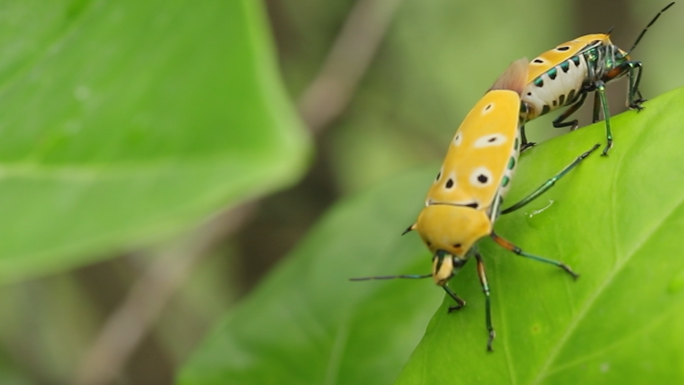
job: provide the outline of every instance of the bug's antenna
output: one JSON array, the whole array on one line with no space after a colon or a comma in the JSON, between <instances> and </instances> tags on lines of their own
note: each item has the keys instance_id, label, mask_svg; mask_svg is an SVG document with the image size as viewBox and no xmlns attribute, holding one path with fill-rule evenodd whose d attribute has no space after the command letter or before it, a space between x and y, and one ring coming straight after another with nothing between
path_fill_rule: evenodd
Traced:
<instances>
[{"instance_id":1,"label":"bug's antenna","mask_svg":"<svg viewBox=\"0 0 684 385\"><path fill-rule=\"evenodd\" d=\"M653 25L663 12L664 12L668 9L673 5L676 3L672 2L669 4L660 11L649 23L642 31L638 37L637 38L632 47L627 51L627 55L632 52L632 51L638 44L648 29Z\"/></svg>"},{"instance_id":2,"label":"bug's antenna","mask_svg":"<svg viewBox=\"0 0 684 385\"><path fill-rule=\"evenodd\" d=\"M413 279L419 279L432 277L432 274L417 275L407 274L406 275L402 275L380 276L367 277L353 278L349 278L350 281L355 281L376 280L383 280L400 278Z\"/></svg>"}]
</instances>

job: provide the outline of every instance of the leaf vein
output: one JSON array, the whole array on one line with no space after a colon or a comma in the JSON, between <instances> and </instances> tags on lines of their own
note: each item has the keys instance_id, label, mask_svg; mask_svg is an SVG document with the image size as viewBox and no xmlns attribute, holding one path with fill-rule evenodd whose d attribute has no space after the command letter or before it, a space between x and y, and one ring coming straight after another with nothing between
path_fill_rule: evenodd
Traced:
<instances>
[{"instance_id":1,"label":"leaf vein","mask_svg":"<svg viewBox=\"0 0 684 385\"><path fill-rule=\"evenodd\" d=\"M669 213L663 219L640 239L635 243L635 247L622 258L617 258L615 262L615 266L606 277L603 283L598 286L593 295L591 295L576 315L571 321L556 345L550 352L546 359L537 376L531 383L534 384L540 384L542 380L555 371L550 369L550 367L567 343L574 332L601 295L632 258L640 251L651 237L658 231L659 231L668 218L672 217L674 212L684 204L684 196L681 196L671 209L663 212ZM611 230L613 234L613 240L617 240L617 225L615 216L612 216L611 223ZM611 212L616 212L617 204L616 200L617 194L613 193L611 196ZM612 187L612 191L616 191L617 177L620 173L619 167L613 174ZM616 250L617 257L617 241L612 244Z\"/></svg>"}]
</instances>

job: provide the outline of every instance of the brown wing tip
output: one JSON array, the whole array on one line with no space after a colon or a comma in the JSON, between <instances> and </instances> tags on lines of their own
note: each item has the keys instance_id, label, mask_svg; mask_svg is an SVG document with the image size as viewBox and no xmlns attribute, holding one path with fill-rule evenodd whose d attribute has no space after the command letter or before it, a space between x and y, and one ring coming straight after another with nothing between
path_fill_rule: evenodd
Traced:
<instances>
[{"instance_id":1,"label":"brown wing tip","mask_svg":"<svg viewBox=\"0 0 684 385\"><path fill-rule=\"evenodd\" d=\"M512 62L501 76L500 76L489 90L511 90L521 94L527 82L528 70L528 66L529 62L526 57Z\"/></svg>"}]
</instances>

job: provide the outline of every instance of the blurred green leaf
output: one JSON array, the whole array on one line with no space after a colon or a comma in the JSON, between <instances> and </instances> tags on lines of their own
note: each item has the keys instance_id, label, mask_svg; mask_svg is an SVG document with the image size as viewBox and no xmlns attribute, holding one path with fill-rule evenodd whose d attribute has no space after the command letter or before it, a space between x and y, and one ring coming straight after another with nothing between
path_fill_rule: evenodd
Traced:
<instances>
[{"instance_id":1,"label":"blurred green leaf","mask_svg":"<svg viewBox=\"0 0 684 385\"><path fill-rule=\"evenodd\" d=\"M401 233L415 218L420 205L411 208L404 202L420 202L431 177L424 172L414 172L395 181L349 199L333 209L291 256L264 281L199 349L180 375L179 384L320 383L388 383L395 377L424 332L424 328L440 299L430 282L351 282L347 278L382 273L428 271L427 254L418 239L402 239Z\"/></svg>"},{"instance_id":2,"label":"blurred green leaf","mask_svg":"<svg viewBox=\"0 0 684 385\"><path fill-rule=\"evenodd\" d=\"M260 3L246 0L191 3L176 0L139 2L133 1L113 2L61 1L44 7L17 1L3 9L13 22L0 26L1 57L0 130L0 280L10 280L69 267L103 257L106 252L128 247L186 227L217 210L293 182L302 173L308 142L281 89Z\"/></svg>"},{"instance_id":3,"label":"blurred green leaf","mask_svg":"<svg viewBox=\"0 0 684 385\"><path fill-rule=\"evenodd\" d=\"M678 129L684 97L684 88L646 103L643 112L628 112L613 118L615 145L608 158L595 153L538 200L497 222L496 231L530 252L565 261L582 274L576 282L555 267L520 258L483 239L481 243L492 291L494 325L497 331L493 354L485 352L487 334L484 323L484 301L473 262L452 281L453 287L469 303L461 312L446 314L452 299L446 298L428 326L427 320L444 294L428 280L349 282L344 279L355 276L429 272L431 258L414 233L401 238L397 234L415 219L428 186L438 167L408 174L337 205L300 247L208 338L180 373L179 385L291 383L390 383L396 376L425 325L428 330L399 376L397 383L643 383L654 381L677 383L684 381L684 321L684 260L679 239L684 220L681 195L684 171L683 131ZM523 156L508 203L516 202L597 142L605 143L602 122L535 147Z\"/></svg>"}]
</instances>

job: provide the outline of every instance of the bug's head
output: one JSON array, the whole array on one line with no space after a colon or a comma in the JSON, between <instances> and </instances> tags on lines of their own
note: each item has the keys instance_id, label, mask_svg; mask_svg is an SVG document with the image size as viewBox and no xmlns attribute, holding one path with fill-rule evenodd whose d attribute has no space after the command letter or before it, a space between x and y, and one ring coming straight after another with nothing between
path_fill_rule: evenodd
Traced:
<instances>
[{"instance_id":1,"label":"bug's head","mask_svg":"<svg viewBox=\"0 0 684 385\"><path fill-rule=\"evenodd\" d=\"M417 231L433 255L433 277L436 283L443 284L464 264L468 257L468 252L479 239L490 234L492 230L491 222L485 211L481 209L474 209L470 207L438 203L434 203L424 208L420 214L416 223L410 229Z\"/></svg>"},{"instance_id":2,"label":"bug's head","mask_svg":"<svg viewBox=\"0 0 684 385\"><path fill-rule=\"evenodd\" d=\"M601 79L605 82L609 82L627 74L630 70L630 66L628 62L631 60L628 52L625 51L614 45L610 45L608 53L605 57L605 65L604 63L605 72Z\"/></svg>"},{"instance_id":3,"label":"bug's head","mask_svg":"<svg viewBox=\"0 0 684 385\"><path fill-rule=\"evenodd\" d=\"M435 283L440 286L444 285L464 266L468 259L468 256L460 257L449 253L443 250L437 250L433 257L433 261L432 276Z\"/></svg>"},{"instance_id":4,"label":"bug's head","mask_svg":"<svg viewBox=\"0 0 684 385\"><path fill-rule=\"evenodd\" d=\"M616 46L614 46L615 50L615 61L618 63L623 63L631 60L630 57L629 52L625 51L620 48Z\"/></svg>"},{"instance_id":5,"label":"bug's head","mask_svg":"<svg viewBox=\"0 0 684 385\"><path fill-rule=\"evenodd\" d=\"M605 83L618 78L628 73L630 69L628 62L631 60L628 52L621 49L617 46L611 44L608 48L608 53L605 57L605 67L606 71L602 79Z\"/></svg>"}]
</instances>

